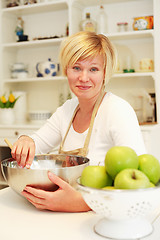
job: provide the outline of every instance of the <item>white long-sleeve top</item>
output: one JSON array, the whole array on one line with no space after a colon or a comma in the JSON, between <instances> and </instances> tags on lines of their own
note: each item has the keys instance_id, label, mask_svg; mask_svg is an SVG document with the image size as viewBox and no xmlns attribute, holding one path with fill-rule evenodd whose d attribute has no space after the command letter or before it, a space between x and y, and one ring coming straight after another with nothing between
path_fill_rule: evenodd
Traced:
<instances>
[{"instance_id":1,"label":"white long-sleeve top","mask_svg":"<svg viewBox=\"0 0 160 240\"><path fill-rule=\"evenodd\" d=\"M96 165L99 163L104 163L105 156L108 150L113 146L128 146L135 150L138 155L146 153L146 149L144 143L142 135L136 115L133 109L128 102L110 92L108 92L104 97L96 115L89 144L88 148L88 152L87 156L90 160L90 165ZM66 101L63 106L59 107L53 115L47 121L35 134L31 136L34 140L36 145L36 153L41 154L47 153L59 145L64 137L76 106L78 105L78 98L74 98ZM83 147L84 143L88 130L82 133L78 133L73 129L73 125L71 127L64 144L63 150L67 151L72 150Z\"/></svg>"}]
</instances>

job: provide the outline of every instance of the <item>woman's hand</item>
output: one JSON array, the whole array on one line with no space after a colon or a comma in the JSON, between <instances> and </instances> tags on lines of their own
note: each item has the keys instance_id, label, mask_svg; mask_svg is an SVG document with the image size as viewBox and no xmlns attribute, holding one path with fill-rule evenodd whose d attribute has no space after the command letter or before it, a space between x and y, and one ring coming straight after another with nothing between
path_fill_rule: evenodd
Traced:
<instances>
[{"instance_id":1,"label":"woman's hand","mask_svg":"<svg viewBox=\"0 0 160 240\"><path fill-rule=\"evenodd\" d=\"M80 193L77 191L71 186L60 178L54 174L50 172L48 172L48 176L51 182L52 182L59 186L59 189L54 192L46 191L38 189L33 188L28 186L26 186L22 193L23 196L27 198L27 200L33 204L37 209L44 210L49 210L59 212L80 212L89 211L90 209L83 199Z\"/></svg>"},{"instance_id":2,"label":"woman's hand","mask_svg":"<svg viewBox=\"0 0 160 240\"><path fill-rule=\"evenodd\" d=\"M16 159L17 162L19 166L23 167L30 168L31 165L35 155L35 144L33 140L33 139L28 136L21 136L13 145L11 153L13 158Z\"/></svg>"}]
</instances>

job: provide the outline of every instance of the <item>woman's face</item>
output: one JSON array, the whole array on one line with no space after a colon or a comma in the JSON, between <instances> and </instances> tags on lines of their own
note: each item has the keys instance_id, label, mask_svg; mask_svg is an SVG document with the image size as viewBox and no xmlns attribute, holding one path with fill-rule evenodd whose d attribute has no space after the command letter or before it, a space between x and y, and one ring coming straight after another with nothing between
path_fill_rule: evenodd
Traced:
<instances>
[{"instance_id":1,"label":"woman's face","mask_svg":"<svg viewBox=\"0 0 160 240\"><path fill-rule=\"evenodd\" d=\"M78 60L73 66L69 66L67 69L67 75L70 88L73 93L80 99L90 99L98 96L100 92L104 79L105 76L104 65L103 57L99 55L95 57L96 58L82 60Z\"/></svg>"}]
</instances>

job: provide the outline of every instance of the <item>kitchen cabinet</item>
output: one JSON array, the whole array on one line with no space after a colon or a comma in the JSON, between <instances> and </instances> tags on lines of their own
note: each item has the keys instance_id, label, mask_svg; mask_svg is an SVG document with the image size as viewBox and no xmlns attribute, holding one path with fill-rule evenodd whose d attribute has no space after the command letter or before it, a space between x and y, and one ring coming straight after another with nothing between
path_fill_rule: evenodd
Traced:
<instances>
[{"instance_id":1,"label":"kitchen cabinet","mask_svg":"<svg viewBox=\"0 0 160 240\"><path fill-rule=\"evenodd\" d=\"M141 94L145 92L149 93L156 92L157 104L159 98L159 90L158 92L159 85L158 80L160 73L158 68L159 60L159 52L158 48L159 32L157 32L159 27L159 21L154 21L154 29L145 30L133 31L132 25L135 17L140 16L154 15L154 19L156 20L158 14L159 1L144 0L134 1L130 0L128 1L120 0L110 1L105 0L100 3L101 5L102 3L107 16L107 29L106 34L109 38L115 45L117 49L120 68L114 75L111 80L107 89L108 89L126 99L132 104L134 98L137 94ZM76 17L76 21L72 22L70 28L73 33L79 30L79 22L85 18L86 12L90 12L91 17L96 21L99 9L99 6L95 0L89 1L77 0L73 2L73 12ZM140 60L144 58L150 58L154 60L154 70L150 72L144 72L140 71ZM117 23L120 22L128 22L128 31L118 32ZM123 69L125 69L127 64L127 60L130 61L131 69L135 69L135 73L122 73ZM159 106L157 105L157 118L159 118Z\"/></svg>"},{"instance_id":2,"label":"kitchen cabinet","mask_svg":"<svg viewBox=\"0 0 160 240\"><path fill-rule=\"evenodd\" d=\"M66 85L66 78L62 77L60 71L56 77L45 78L37 77L36 66L37 63L47 61L49 57L54 63L58 63L59 47L62 40L66 35L66 28L68 21L68 6L67 1L50 1L46 2L42 1L36 4L26 5L22 5L15 7L6 8L6 1L1 0L1 49L1 88L4 91L12 89L14 91L22 90L28 92L28 111L39 110L48 110L52 112L58 107L58 95L62 88L62 85ZM28 68L28 77L24 78L12 79L10 76L10 66L16 62L23 62ZM18 17L22 18L24 22L24 34L28 35L29 41L21 42L17 42L17 37L15 31ZM47 38L44 40L33 40L36 38ZM58 36L57 39L53 37Z\"/></svg>"},{"instance_id":3,"label":"kitchen cabinet","mask_svg":"<svg viewBox=\"0 0 160 240\"><path fill-rule=\"evenodd\" d=\"M20 91L27 91L28 107L27 111L42 110L48 110L52 112L58 107L60 94L63 94L65 99L68 93L68 88L66 78L62 76L60 71L56 77L48 78L36 77L36 64L49 58L58 63L58 55L61 42L66 36L66 32L67 24L69 27L69 35L79 31L79 23L84 19L87 12L90 12L92 18L96 21L100 4L104 5L104 9L107 16L107 29L106 34L115 45L117 49L120 66L119 72L114 74L107 88L109 90L133 104L136 96L147 93L155 93L156 99L156 123L142 125L141 128L148 151L154 154L155 150L153 147L158 139L160 116L160 85L159 81L160 75L160 70L159 66L160 60L160 51L159 47L160 37L160 24L159 20L160 6L159 0L104 0L100 1L94 0L61 0L57 1L53 0L39 0L38 3L25 6L21 5L17 7L6 8L6 0L1 0L0 5L1 10L0 13L1 34L0 43L0 57L1 61L0 68L0 85L1 93L7 90ZM154 15L154 29L134 31L132 27L134 17L145 16ZM16 62L24 62L28 67L29 74L28 78L18 79L14 79L10 78L10 65ZM28 35L30 41L22 42L17 42L15 31L18 16L24 20L24 33ZM143 72L139 70L139 63L142 58L149 58L154 60L154 71L150 72ZM131 67L135 69L135 73L122 73L123 68L126 66L126 62L128 58L130 59ZM117 25L118 22L128 22L128 31L118 32ZM39 37L47 37L47 39L39 40L35 40ZM32 125L26 124L28 129L32 130ZM14 129L21 129L20 125L16 125ZM156 155L160 155L159 151L156 150ZM56 35L59 38L51 38Z\"/></svg>"},{"instance_id":4,"label":"kitchen cabinet","mask_svg":"<svg viewBox=\"0 0 160 240\"><path fill-rule=\"evenodd\" d=\"M120 64L120 70L114 74L107 87L107 90L109 90L130 102L133 107L137 97L141 96L145 98L145 94L155 93L156 99L156 112L157 114L155 123L142 124L141 129L148 152L153 154L159 158L160 154L158 147L159 136L160 132L159 128L160 114L160 86L159 82L160 76L160 70L159 66L160 60L160 51L159 47L160 37L160 24L158 19L160 10L160 2L156 0L140 0L136 1L128 0L129 1L119 0L112 1L108 0L104 0L99 4L103 4L104 9L107 16L107 28L106 35L116 46L118 53L118 57ZM90 12L91 18L96 20L97 18L99 6L96 0L89 1L79 0L73 1L72 12L72 18L77 20L71 21L70 26L72 33L78 31L79 27L79 22L84 19L87 12ZM154 29L134 31L132 25L135 17L144 16L154 16ZM154 63L154 70L149 72L140 71L140 59L147 58L153 59ZM128 31L118 32L117 25L118 22L128 22ZM126 66L128 57L132 68L136 71L133 73L123 73L122 71ZM142 115L146 121L145 113L148 107L143 105Z\"/></svg>"},{"instance_id":5,"label":"kitchen cabinet","mask_svg":"<svg viewBox=\"0 0 160 240\"><path fill-rule=\"evenodd\" d=\"M30 125L20 125L18 126L10 125L6 127L5 127L2 125L0 125L0 146L6 146L6 143L4 141L5 138L9 139L10 142L13 143L17 140L16 139L22 135L30 135L34 133L34 131L38 130L38 126Z\"/></svg>"}]
</instances>

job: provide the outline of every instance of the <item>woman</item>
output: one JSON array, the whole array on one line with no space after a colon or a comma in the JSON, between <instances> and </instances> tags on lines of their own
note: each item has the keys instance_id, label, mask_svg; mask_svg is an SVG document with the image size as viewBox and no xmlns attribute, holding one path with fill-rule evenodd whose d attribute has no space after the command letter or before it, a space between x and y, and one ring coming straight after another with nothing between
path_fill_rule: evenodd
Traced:
<instances>
[{"instance_id":1,"label":"woman","mask_svg":"<svg viewBox=\"0 0 160 240\"><path fill-rule=\"evenodd\" d=\"M111 93L104 91L105 85L113 73L116 62L116 57L115 50L108 38L101 34L98 35L90 32L79 32L67 38L61 48L60 56L63 73L67 76L70 89L77 96L72 99L65 102L63 106L59 107L43 127L38 130L32 137L25 136L21 136L13 146L12 155L17 161L20 166L29 168L33 160L35 153L44 154L60 144L59 153L65 153L86 156L90 159L90 164L97 165L99 162L103 164L107 150L111 147L117 145L129 146L135 150L138 155L142 154L146 152L138 122L135 113L131 107L126 101ZM27 186L22 193L34 206L40 209L48 209L54 211L62 211L73 212L88 211L89 208L84 201L80 193L75 190L68 184L58 177L51 173L48 174L49 179L60 187L56 192L48 192L36 189Z\"/></svg>"}]
</instances>

